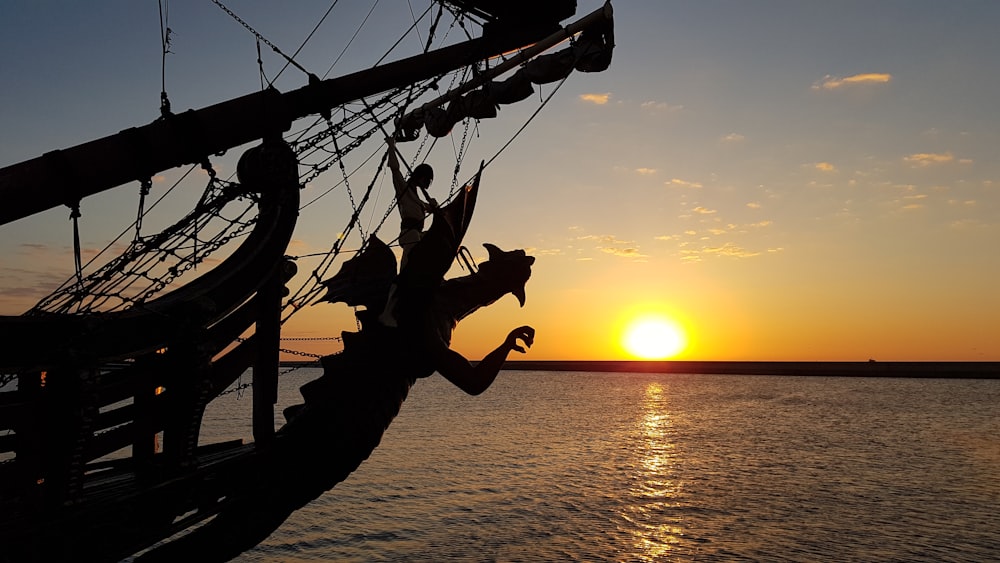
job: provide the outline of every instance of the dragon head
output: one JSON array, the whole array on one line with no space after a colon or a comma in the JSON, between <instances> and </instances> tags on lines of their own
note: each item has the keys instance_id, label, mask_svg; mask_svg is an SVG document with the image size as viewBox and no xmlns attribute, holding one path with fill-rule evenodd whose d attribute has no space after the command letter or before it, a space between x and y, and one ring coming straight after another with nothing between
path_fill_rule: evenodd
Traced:
<instances>
[{"instance_id":1,"label":"dragon head","mask_svg":"<svg viewBox=\"0 0 1000 563\"><path fill-rule=\"evenodd\" d=\"M534 257L526 255L525 251L520 249L509 251L504 251L489 243L483 243L488 253L488 260L480 265L477 275L489 280L498 286L506 292L512 293L523 307L525 303L525 285L531 274L531 267L535 261Z\"/></svg>"}]
</instances>

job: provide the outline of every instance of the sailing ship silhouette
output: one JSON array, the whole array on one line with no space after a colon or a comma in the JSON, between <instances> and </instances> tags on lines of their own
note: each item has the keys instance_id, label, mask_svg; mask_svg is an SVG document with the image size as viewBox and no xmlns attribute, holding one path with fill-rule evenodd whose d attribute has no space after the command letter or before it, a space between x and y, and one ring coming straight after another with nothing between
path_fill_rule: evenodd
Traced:
<instances>
[{"instance_id":1,"label":"sailing ship silhouette","mask_svg":"<svg viewBox=\"0 0 1000 563\"><path fill-rule=\"evenodd\" d=\"M115 561L153 547L139 561L175 560L188 556L224 562L267 537L288 515L347 476L373 451L415 379L438 371L472 394L488 386L509 352L531 344L531 327L514 328L496 351L474 366L447 348L456 323L467 315L509 293L522 301L533 257L487 245L490 258L465 277L443 280L462 247L484 170L455 189L398 275L394 255L371 228L354 258L344 262L346 235L360 230L360 212L370 203L374 179L360 198L350 192L351 218L336 233L330 250L299 289L288 287L298 268L285 254L295 232L302 186L337 166L348 180L343 158L369 141L391 135L400 143L448 135L456 125L498 116L497 108L530 97L533 85L563 81L572 71L597 72L609 67L614 40L610 4L564 27L559 23L575 14L575 0L547 1L439 0L436 24L445 15L480 26L481 36L326 81L309 74L308 85L283 94L272 87L197 110L173 113L164 93L160 116L154 122L0 169L0 225L28 219L41 211L67 205L77 221L82 199L137 180L142 188L133 238L122 253L88 272L76 237L76 275L22 316L0 317L0 519L0 561ZM285 411L287 424L273 428L282 324L298 311L325 298L358 307L359 330L344 333L344 351L321 359L324 376L302 387L303 403ZM141 223L153 174L186 164L204 168L210 181L192 211L160 232L144 235ZM204 406L232 386L250 368L253 374L253 443L199 443ZM211 156L248 143L259 143L240 157L238 181L219 179L210 161ZM177 283L227 243L240 245L213 268L177 288ZM474 77L428 101L442 76L464 68ZM396 328L378 322L391 284L399 291ZM569 38L569 47L546 53Z\"/></svg>"}]
</instances>

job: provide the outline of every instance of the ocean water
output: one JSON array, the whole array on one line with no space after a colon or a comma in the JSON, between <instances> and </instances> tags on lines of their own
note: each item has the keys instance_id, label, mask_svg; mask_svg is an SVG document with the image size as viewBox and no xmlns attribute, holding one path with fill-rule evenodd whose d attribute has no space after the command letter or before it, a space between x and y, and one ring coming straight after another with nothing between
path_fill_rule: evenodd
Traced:
<instances>
[{"instance_id":1,"label":"ocean water","mask_svg":"<svg viewBox=\"0 0 1000 563\"><path fill-rule=\"evenodd\" d=\"M265 542L235 560L243 562L388 561L1000 561L1000 380L891 379L505 371L484 395L470 398L438 376L419 381L373 455L348 479L294 515ZM249 430L233 420L247 420L252 398L231 393L215 400L206 416L206 440L249 436ZM318 370L301 370L283 378L278 410L297 401L297 386L318 375Z\"/></svg>"}]
</instances>

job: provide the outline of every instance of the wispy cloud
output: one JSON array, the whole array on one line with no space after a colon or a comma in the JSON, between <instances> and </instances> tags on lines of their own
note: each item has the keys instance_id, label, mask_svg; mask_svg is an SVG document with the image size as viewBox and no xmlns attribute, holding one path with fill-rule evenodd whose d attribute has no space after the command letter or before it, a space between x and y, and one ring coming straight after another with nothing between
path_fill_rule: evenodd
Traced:
<instances>
[{"instance_id":1,"label":"wispy cloud","mask_svg":"<svg viewBox=\"0 0 1000 563\"><path fill-rule=\"evenodd\" d=\"M856 86L883 84L889 83L892 79L892 75L888 73L862 73L844 77L840 77L831 75L826 75L823 79L816 82L812 85L812 90L833 90L847 87Z\"/></svg>"},{"instance_id":2,"label":"wispy cloud","mask_svg":"<svg viewBox=\"0 0 1000 563\"><path fill-rule=\"evenodd\" d=\"M676 178L670 180L665 182L665 185L670 186L676 186L688 188L702 188L703 186L700 182L688 181Z\"/></svg>"},{"instance_id":3,"label":"wispy cloud","mask_svg":"<svg viewBox=\"0 0 1000 563\"><path fill-rule=\"evenodd\" d=\"M562 249L556 248L550 248L546 249L535 247L525 248L525 252L532 256L558 256L566 254Z\"/></svg>"},{"instance_id":4,"label":"wispy cloud","mask_svg":"<svg viewBox=\"0 0 1000 563\"><path fill-rule=\"evenodd\" d=\"M701 262L702 258L697 250L681 250L681 260L685 262Z\"/></svg>"},{"instance_id":5,"label":"wispy cloud","mask_svg":"<svg viewBox=\"0 0 1000 563\"><path fill-rule=\"evenodd\" d=\"M653 168L649 168L641 167L643 168L639 168L635 169L635 172L641 175L652 175L656 174L657 170L657 169Z\"/></svg>"},{"instance_id":6,"label":"wispy cloud","mask_svg":"<svg viewBox=\"0 0 1000 563\"><path fill-rule=\"evenodd\" d=\"M616 256L635 259L648 257L639 251L638 245L633 241L620 239L613 235L584 235L577 237L577 240L586 241L593 241L597 243L596 248L598 251Z\"/></svg>"},{"instance_id":7,"label":"wispy cloud","mask_svg":"<svg viewBox=\"0 0 1000 563\"><path fill-rule=\"evenodd\" d=\"M978 219L970 219L961 219L953 221L949 225L951 229L962 231L990 231L991 225ZM995 225L991 227L995 230Z\"/></svg>"},{"instance_id":8,"label":"wispy cloud","mask_svg":"<svg viewBox=\"0 0 1000 563\"><path fill-rule=\"evenodd\" d=\"M314 248L306 241L301 239L293 238L288 242L288 250L290 255L302 255L310 253L314 251Z\"/></svg>"},{"instance_id":9,"label":"wispy cloud","mask_svg":"<svg viewBox=\"0 0 1000 563\"><path fill-rule=\"evenodd\" d=\"M904 161L914 166L924 167L936 164L942 164L954 161L954 157L951 152L947 152L943 153L917 153L909 155L903 158Z\"/></svg>"},{"instance_id":10,"label":"wispy cloud","mask_svg":"<svg viewBox=\"0 0 1000 563\"><path fill-rule=\"evenodd\" d=\"M731 243L727 243L718 247L711 247L703 249L703 253L739 258L744 258L757 256L761 253L747 250Z\"/></svg>"},{"instance_id":11,"label":"wispy cloud","mask_svg":"<svg viewBox=\"0 0 1000 563\"><path fill-rule=\"evenodd\" d=\"M916 210L925 208L927 206L922 201L928 198L927 194L918 194L912 193L907 195L902 196L896 203L900 204L900 209L906 211Z\"/></svg>"},{"instance_id":12,"label":"wispy cloud","mask_svg":"<svg viewBox=\"0 0 1000 563\"><path fill-rule=\"evenodd\" d=\"M771 228L774 223L769 218L749 223L725 223L719 218L717 210L703 207L696 207L691 211L708 217L697 219L702 226L697 229L688 229L678 233L655 236L654 240L675 244L679 258L685 262L699 262L712 256L735 258L749 258L782 251L783 248L749 249L736 243L741 237L753 237L752 233ZM691 219L691 215L682 217L682 219ZM744 241L752 240L748 238Z\"/></svg>"},{"instance_id":13,"label":"wispy cloud","mask_svg":"<svg viewBox=\"0 0 1000 563\"><path fill-rule=\"evenodd\" d=\"M632 247L623 248L609 247L597 247L602 252L616 256L628 258L646 258L647 256L639 252L638 248Z\"/></svg>"},{"instance_id":14,"label":"wispy cloud","mask_svg":"<svg viewBox=\"0 0 1000 563\"><path fill-rule=\"evenodd\" d=\"M735 258L739 259L760 256L762 252L752 251L737 245L730 242L727 242L719 246L710 246L699 249L687 248L681 248L679 252L682 261L687 262L701 262L705 256L717 256ZM768 253L782 252L783 248L767 248Z\"/></svg>"},{"instance_id":15,"label":"wispy cloud","mask_svg":"<svg viewBox=\"0 0 1000 563\"><path fill-rule=\"evenodd\" d=\"M762 205L758 202L750 202L746 204L746 208L747 207L751 209L761 209Z\"/></svg>"},{"instance_id":16,"label":"wispy cloud","mask_svg":"<svg viewBox=\"0 0 1000 563\"><path fill-rule=\"evenodd\" d=\"M719 142L726 143L739 143L745 140L745 136L734 132L726 135L721 138Z\"/></svg>"},{"instance_id":17,"label":"wispy cloud","mask_svg":"<svg viewBox=\"0 0 1000 563\"><path fill-rule=\"evenodd\" d=\"M838 169L832 164L827 162L819 162L814 164L815 169L824 172L834 172Z\"/></svg>"},{"instance_id":18,"label":"wispy cloud","mask_svg":"<svg viewBox=\"0 0 1000 563\"><path fill-rule=\"evenodd\" d=\"M683 109L683 105L673 105L663 101L646 101L641 103L641 108L644 110L658 112L673 112Z\"/></svg>"},{"instance_id":19,"label":"wispy cloud","mask_svg":"<svg viewBox=\"0 0 1000 563\"><path fill-rule=\"evenodd\" d=\"M67 273L47 270L38 263L34 263L28 268L5 268L0 274L0 307L9 311L25 311L31 308L34 304L60 287L66 279ZM21 251L27 247L38 247L45 249L45 245L21 245Z\"/></svg>"},{"instance_id":20,"label":"wispy cloud","mask_svg":"<svg viewBox=\"0 0 1000 563\"><path fill-rule=\"evenodd\" d=\"M631 244L631 241L626 241L618 238L613 235L584 235L577 237L577 240L586 241L594 241L605 244Z\"/></svg>"},{"instance_id":21,"label":"wispy cloud","mask_svg":"<svg viewBox=\"0 0 1000 563\"><path fill-rule=\"evenodd\" d=\"M578 97L583 101L599 105L603 105L607 104L612 96L612 93L585 93L587 94L582 94Z\"/></svg>"}]
</instances>

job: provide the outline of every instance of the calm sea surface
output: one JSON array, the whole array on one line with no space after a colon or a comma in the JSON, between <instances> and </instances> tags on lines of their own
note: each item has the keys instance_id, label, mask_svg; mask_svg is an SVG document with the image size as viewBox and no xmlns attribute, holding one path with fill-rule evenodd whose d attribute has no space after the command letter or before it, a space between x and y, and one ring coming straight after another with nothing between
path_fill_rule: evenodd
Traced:
<instances>
[{"instance_id":1,"label":"calm sea surface","mask_svg":"<svg viewBox=\"0 0 1000 563\"><path fill-rule=\"evenodd\" d=\"M236 560L245 562L368 561L983 561L1000 560L1000 381L535 372L508 371L482 396L470 398L437 376L419 381L377 450L351 477L294 515L265 542ZM251 397L229 394L214 401L206 417L206 440L249 436L249 430L230 421L249 418ZM300 370L284 378L279 408L298 402L297 386L319 375L318 370Z\"/></svg>"}]
</instances>

